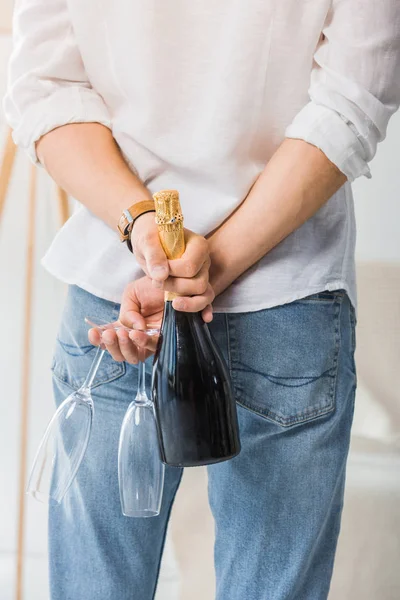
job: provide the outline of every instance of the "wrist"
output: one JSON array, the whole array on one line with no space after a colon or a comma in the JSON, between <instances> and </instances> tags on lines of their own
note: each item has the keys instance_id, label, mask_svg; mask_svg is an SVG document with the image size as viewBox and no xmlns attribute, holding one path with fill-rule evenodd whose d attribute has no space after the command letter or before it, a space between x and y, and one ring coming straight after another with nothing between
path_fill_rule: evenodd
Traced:
<instances>
[{"instance_id":1,"label":"wrist","mask_svg":"<svg viewBox=\"0 0 400 600\"><path fill-rule=\"evenodd\" d=\"M138 244L141 246L145 243L155 243L156 239L158 242L158 230L155 218L155 212L148 212L140 215L135 221L129 232L129 237L127 241L127 245L130 251L136 255L137 258Z\"/></svg>"},{"instance_id":2,"label":"wrist","mask_svg":"<svg viewBox=\"0 0 400 600\"><path fill-rule=\"evenodd\" d=\"M127 243L129 249L132 253L131 236L133 228L137 220L141 217L143 217L147 214L155 213L155 205L153 200L143 200L132 205L128 208L123 210L117 225L120 236L120 240Z\"/></svg>"},{"instance_id":3,"label":"wrist","mask_svg":"<svg viewBox=\"0 0 400 600\"><path fill-rule=\"evenodd\" d=\"M155 210L150 212L143 213L136 218L130 230L129 236L131 240L138 235L146 235L146 233L154 231L158 232L158 231L155 219Z\"/></svg>"},{"instance_id":4,"label":"wrist","mask_svg":"<svg viewBox=\"0 0 400 600\"><path fill-rule=\"evenodd\" d=\"M209 272L209 281L216 295L217 296L227 289L234 279L231 274L231 269L226 256L225 258L223 251L214 244L210 238L209 243L209 253L211 262Z\"/></svg>"}]
</instances>

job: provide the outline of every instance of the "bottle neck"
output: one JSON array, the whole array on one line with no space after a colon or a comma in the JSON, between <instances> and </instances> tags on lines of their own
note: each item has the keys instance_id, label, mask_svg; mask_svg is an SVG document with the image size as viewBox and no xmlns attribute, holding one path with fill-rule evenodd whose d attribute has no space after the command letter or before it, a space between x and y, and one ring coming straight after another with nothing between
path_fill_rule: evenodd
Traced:
<instances>
[{"instance_id":1,"label":"bottle neck","mask_svg":"<svg viewBox=\"0 0 400 600\"><path fill-rule=\"evenodd\" d=\"M173 298L171 299L167 296L168 292L165 292L164 303L164 307L163 320L161 328L162 331L162 329L166 319L167 318L171 315L175 313L175 310L172 305Z\"/></svg>"},{"instance_id":2,"label":"bottle neck","mask_svg":"<svg viewBox=\"0 0 400 600\"><path fill-rule=\"evenodd\" d=\"M164 294L164 301L167 302L171 302L180 295L176 294L178 293L170 292L166 291Z\"/></svg>"}]
</instances>

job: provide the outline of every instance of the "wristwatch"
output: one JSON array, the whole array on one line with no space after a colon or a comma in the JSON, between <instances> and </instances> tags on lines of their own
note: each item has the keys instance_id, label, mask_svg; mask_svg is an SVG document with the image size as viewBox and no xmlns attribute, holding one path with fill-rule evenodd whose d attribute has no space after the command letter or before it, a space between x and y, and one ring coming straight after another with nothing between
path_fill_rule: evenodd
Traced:
<instances>
[{"instance_id":1,"label":"wristwatch","mask_svg":"<svg viewBox=\"0 0 400 600\"><path fill-rule=\"evenodd\" d=\"M123 211L117 226L120 234L120 238L121 242L127 242L128 249L132 252L132 247L130 239L132 228L136 220L142 215L149 212L156 212L154 200L144 200L134 204L129 208Z\"/></svg>"}]
</instances>

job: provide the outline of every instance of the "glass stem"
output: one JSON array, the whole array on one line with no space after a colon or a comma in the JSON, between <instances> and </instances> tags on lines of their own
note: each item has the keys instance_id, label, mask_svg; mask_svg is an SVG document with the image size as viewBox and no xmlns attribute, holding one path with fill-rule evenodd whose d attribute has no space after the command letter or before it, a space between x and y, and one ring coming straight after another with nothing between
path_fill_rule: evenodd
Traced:
<instances>
[{"instance_id":1,"label":"glass stem","mask_svg":"<svg viewBox=\"0 0 400 600\"><path fill-rule=\"evenodd\" d=\"M96 353L95 357L90 368L84 383L81 387L81 390L86 389L90 389L92 385L98 369L100 365L102 359L105 352L106 351L99 346Z\"/></svg>"},{"instance_id":2,"label":"glass stem","mask_svg":"<svg viewBox=\"0 0 400 600\"><path fill-rule=\"evenodd\" d=\"M142 348L138 348L138 356L139 360L138 369L138 387L137 392L136 401L148 403L148 399L146 394L145 373L145 367L144 352Z\"/></svg>"}]
</instances>

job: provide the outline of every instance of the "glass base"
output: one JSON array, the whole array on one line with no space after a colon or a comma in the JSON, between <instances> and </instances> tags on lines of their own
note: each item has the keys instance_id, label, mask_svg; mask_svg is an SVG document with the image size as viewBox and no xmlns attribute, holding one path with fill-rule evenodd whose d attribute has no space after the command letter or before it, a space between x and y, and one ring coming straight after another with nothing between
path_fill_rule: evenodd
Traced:
<instances>
[{"instance_id":1,"label":"glass base","mask_svg":"<svg viewBox=\"0 0 400 600\"><path fill-rule=\"evenodd\" d=\"M37 490L28 489L25 493L41 503L50 506L60 506L61 503L48 495Z\"/></svg>"},{"instance_id":2,"label":"glass base","mask_svg":"<svg viewBox=\"0 0 400 600\"><path fill-rule=\"evenodd\" d=\"M123 511L122 511L124 516L128 517L137 518L147 518L152 517L159 516L159 511L152 510L148 509L141 511L133 511L128 513Z\"/></svg>"}]
</instances>

